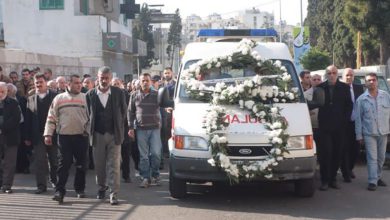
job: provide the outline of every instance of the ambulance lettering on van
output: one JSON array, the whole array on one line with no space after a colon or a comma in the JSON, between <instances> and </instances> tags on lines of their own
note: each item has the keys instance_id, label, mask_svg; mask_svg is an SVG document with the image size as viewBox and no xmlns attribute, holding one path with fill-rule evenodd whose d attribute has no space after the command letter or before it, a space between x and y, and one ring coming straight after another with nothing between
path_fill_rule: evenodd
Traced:
<instances>
[{"instance_id":1,"label":"ambulance lettering on van","mask_svg":"<svg viewBox=\"0 0 390 220\"><path fill-rule=\"evenodd\" d=\"M243 124L250 123L262 123L256 118L251 117L249 114L244 115L246 116L244 117L240 117L240 116L236 114L234 115L226 115L225 120L227 122L230 124L239 123Z\"/></svg>"},{"instance_id":2,"label":"ambulance lettering on van","mask_svg":"<svg viewBox=\"0 0 390 220\"><path fill-rule=\"evenodd\" d=\"M169 142L170 157L169 186L171 197L180 198L187 196L187 183L199 183L208 182L217 183L229 180L225 172L209 163L212 156L212 150L209 144L209 136L204 128L205 116L209 107L208 103L191 99L188 94L188 89L181 78L192 64L204 60L211 60L216 57L227 56L237 49L239 38L248 37L257 40L256 34L264 34L273 33L272 30L231 30L227 32L233 36L227 36L225 30L211 30L213 36L217 36L206 42L191 43L187 45L184 53L174 96L174 106L172 124L172 138ZM280 114L289 123L286 132L289 136L287 143L288 154L283 155L284 160L278 161L273 169L273 175L269 179L261 178L251 179L251 181L292 181L295 185L296 195L308 197L314 195L314 177L316 165L316 152L313 140L309 113L292 59L287 47L284 43L266 42L259 42L254 49L262 59L280 62L285 68L292 80L293 87L299 88L297 101L292 103L277 103L273 105L281 110ZM226 133L227 142L226 155L233 163L241 165L257 161L261 163L266 157L272 153L272 145L269 138L269 131L259 119L251 116L248 111L232 106L225 106L227 114L224 120L229 123ZM219 82L230 83L253 77L255 73L243 67L239 67L232 70L222 70L210 73L201 78L204 84L214 85ZM252 36L241 36L248 33Z\"/></svg>"}]
</instances>

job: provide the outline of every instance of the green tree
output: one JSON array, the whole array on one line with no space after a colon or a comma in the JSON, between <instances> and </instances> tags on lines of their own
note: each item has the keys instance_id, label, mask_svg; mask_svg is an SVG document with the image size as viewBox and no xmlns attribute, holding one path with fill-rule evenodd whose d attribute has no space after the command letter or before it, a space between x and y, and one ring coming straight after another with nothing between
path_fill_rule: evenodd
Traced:
<instances>
[{"instance_id":1,"label":"green tree","mask_svg":"<svg viewBox=\"0 0 390 220\"><path fill-rule=\"evenodd\" d=\"M180 14L179 9L176 9L174 17L174 21L171 23L168 35L168 45L166 51L166 52L168 56L168 60L170 60L170 66L174 66L173 65L174 56L177 48L179 50L181 46L181 35L182 27Z\"/></svg>"},{"instance_id":2,"label":"green tree","mask_svg":"<svg viewBox=\"0 0 390 220\"><path fill-rule=\"evenodd\" d=\"M318 47L319 49L327 51L328 53L332 53L333 49L333 44L329 42L332 38L334 18L334 0L308 0L308 14L304 24L309 25L310 35L310 41L311 45Z\"/></svg>"},{"instance_id":3,"label":"green tree","mask_svg":"<svg viewBox=\"0 0 390 220\"><path fill-rule=\"evenodd\" d=\"M390 0L346 0L346 13L344 14L344 18L348 26L352 29L363 32L361 33L366 35L374 37L376 34L376 38L372 38L367 40L378 40L379 48L379 60L380 64L385 64L390 56ZM372 58L365 57L368 60L372 60ZM364 50L367 48L363 48L363 52Z\"/></svg>"},{"instance_id":4,"label":"green tree","mask_svg":"<svg viewBox=\"0 0 390 220\"><path fill-rule=\"evenodd\" d=\"M311 49L300 58L300 62L303 66L305 69L312 70L317 70L324 69L331 64L331 59L329 55L326 51L323 51L315 47L312 47Z\"/></svg>"},{"instance_id":5,"label":"green tree","mask_svg":"<svg viewBox=\"0 0 390 220\"><path fill-rule=\"evenodd\" d=\"M143 68L150 67L150 63L154 58L154 42L151 23L151 13L149 9L147 4L143 4L141 8L140 13L138 18L134 20L133 25L133 38L135 39L139 39L145 41L147 45L147 56L145 57L141 57L140 60L140 67Z\"/></svg>"},{"instance_id":6,"label":"green tree","mask_svg":"<svg viewBox=\"0 0 390 220\"><path fill-rule=\"evenodd\" d=\"M335 0L334 5L335 12L334 15L333 31L331 41L333 45L333 51L332 55L334 56L335 65L342 67L354 67L356 59L355 45L354 44L355 32L351 31L346 25L343 18L342 20L342 15L345 11L345 0Z\"/></svg>"}]
</instances>

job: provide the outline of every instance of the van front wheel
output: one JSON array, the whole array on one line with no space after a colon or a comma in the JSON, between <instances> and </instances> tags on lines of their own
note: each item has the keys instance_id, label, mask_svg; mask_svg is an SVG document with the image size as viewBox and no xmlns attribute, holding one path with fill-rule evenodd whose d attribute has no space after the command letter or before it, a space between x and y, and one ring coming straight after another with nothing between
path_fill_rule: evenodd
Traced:
<instances>
[{"instance_id":1,"label":"van front wheel","mask_svg":"<svg viewBox=\"0 0 390 220\"><path fill-rule=\"evenodd\" d=\"M169 176L169 188L171 197L178 199L184 198L187 196L187 192L186 181L176 178L170 173Z\"/></svg>"},{"instance_id":2,"label":"van front wheel","mask_svg":"<svg viewBox=\"0 0 390 220\"><path fill-rule=\"evenodd\" d=\"M312 197L314 194L315 193L314 178L310 178L312 179L303 179L297 180L294 182L295 188L295 194L300 197Z\"/></svg>"}]
</instances>

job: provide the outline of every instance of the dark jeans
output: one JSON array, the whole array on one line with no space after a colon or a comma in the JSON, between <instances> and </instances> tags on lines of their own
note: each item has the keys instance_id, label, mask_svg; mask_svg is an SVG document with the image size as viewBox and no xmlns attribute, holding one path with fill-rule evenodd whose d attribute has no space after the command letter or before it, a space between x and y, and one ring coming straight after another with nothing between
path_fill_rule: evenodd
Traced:
<instances>
[{"instance_id":1,"label":"dark jeans","mask_svg":"<svg viewBox=\"0 0 390 220\"><path fill-rule=\"evenodd\" d=\"M131 152L131 156L133 160L135 165L135 169L138 170L140 159L140 153L138 148L137 137L136 132L134 132L135 134L135 138L132 140L130 140L131 144L130 145Z\"/></svg>"},{"instance_id":2,"label":"dark jeans","mask_svg":"<svg viewBox=\"0 0 390 220\"><path fill-rule=\"evenodd\" d=\"M27 173L29 172L30 162L30 158L32 154L32 147L30 146L26 146L24 143L24 141L21 141L21 143L19 146L17 154L17 169L16 167L17 172Z\"/></svg>"},{"instance_id":3,"label":"dark jeans","mask_svg":"<svg viewBox=\"0 0 390 220\"><path fill-rule=\"evenodd\" d=\"M130 144L131 146L130 142L127 141L123 143L121 147L121 156L122 160L121 162L122 178L125 179L129 179L130 177Z\"/></svg>"},{"instance_id":4,"label":"dark jeans","mask_svg":"<svg viewBox=\"0 0 390 220\"><path fill-rule=\"evenodd\" d=\"M342 157L341 168L342 173L344 178L350 178L353 169L360 151L360 146L356 140L355 129L355 123L353 122L349 122L346 130L345 143Z\"/></svg>"},{"instance_id":5,"label":"dark jeans","mask_svg":"<svg viewBox=\"0 0 390 220\"><path fill-rule=\"evenodd\" d=\"M66 190L65 189L66 184L69 174L69 170L73 162L73 158L75 159L76 173L75 175L74 186L75 191L84 191L85 187L86 178L87 162L87 154L89 145L88 142L88 137L81 135L59 135L59 150L60 154L59 159L59 167L57 172L58 176L58 182L55 190L65 194Z\"/></svg>"},{"instance_id":6,"label":"dark jeans","mask_svg":"<svg viewBox=\"0 0 390 220\"><path fill-rule=\"evenodd\" d=\"M338 170L341 162L342 150L343 145L344 131L340 130L328 131L322 131L320 128L320 143L318 147L318 152L320 167L321 180L323 184L332 183L330 182L336 181L337 170Z\"/></svg>"}]
</instances>

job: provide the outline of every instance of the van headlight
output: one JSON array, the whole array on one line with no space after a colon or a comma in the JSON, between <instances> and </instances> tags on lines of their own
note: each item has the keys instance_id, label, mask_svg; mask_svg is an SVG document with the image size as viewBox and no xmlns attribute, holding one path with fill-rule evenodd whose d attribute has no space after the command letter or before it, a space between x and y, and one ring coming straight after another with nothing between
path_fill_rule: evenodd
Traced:
<instances>
[{"instance_id":1,"label":"van headlight","mask_svg":"<svg viewBox=\"0 0 390 220\"><path fill-rule=\"evenodd\" d=\"M302 136L290 136L288 139L287 143L287 147L289 150L294 149L301 149L305 148L305 146L304 137Z\"/></svg>"},{"instance_id":2,"label":"van headlight","mask_svg":"<svg viewBox=\"0 0 390 220\"><path fill-rule=\"evenodd\" d=\"M177 135L174 137L175 143L175 148L177 149L196 150L208 151L208 144L206 140L204 138L195 136L185 136Z\"/></svg>"},{"instance_id":3,"label":"van headlight","mask_svg":"<svg viewBox=\"0 0 390 220\"><path fill-rule=\"evenodd\" d=\"M309 150L313 149L314 146L313 137L312 135L307 135L303 136L290 136L287 142L287 148L290 150L294 150L294 149L298 150L305 149Z\"/></svg>"}]
</instances>

